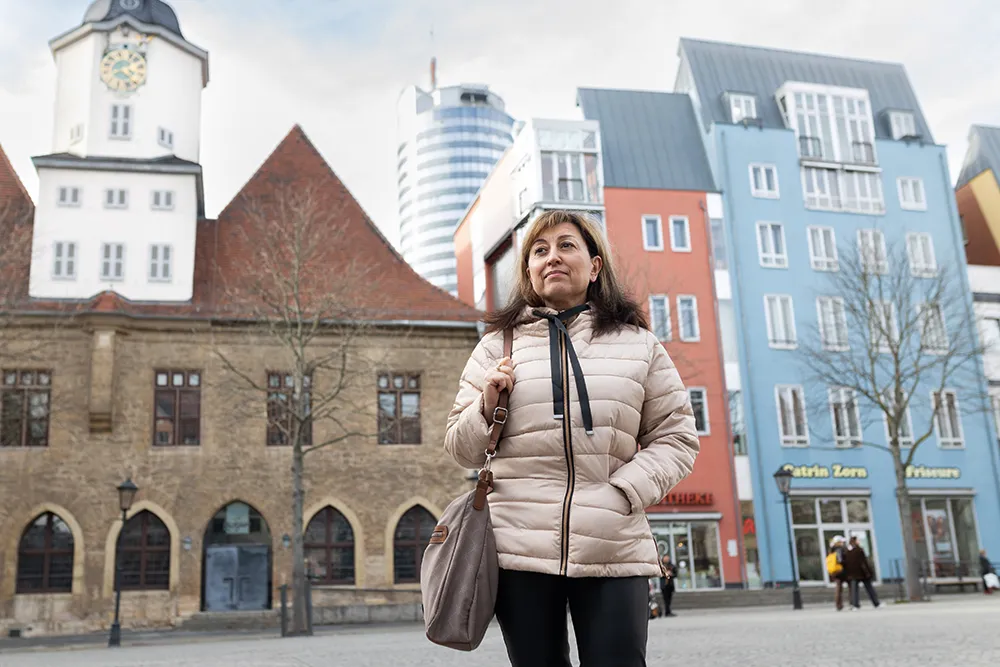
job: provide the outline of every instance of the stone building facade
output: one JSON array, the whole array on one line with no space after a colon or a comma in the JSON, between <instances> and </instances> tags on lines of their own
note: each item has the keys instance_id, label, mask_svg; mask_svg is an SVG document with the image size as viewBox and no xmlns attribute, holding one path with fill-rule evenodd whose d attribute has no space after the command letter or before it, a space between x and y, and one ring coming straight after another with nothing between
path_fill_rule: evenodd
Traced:
<instances>
[{"instance_id":1,"label":"stone building facade","mask_svg":"<svg viewBox=\"0 0 1000 667\"><path fill-rule=\"evenodd\" d=\"M292 484L290 447L269 443L267 398L238 391L239 379L229 364L265 384L268 373L291 366L287 348L249 334L253 321L235 317L223 290L245 277L252 238L234 233L245 225L247 202L269 198L279 186L313 190L324 201L337 201L339 224L327 240L330 290L349 261L361 261L378 280L355 296L378 303L358 350L374 362L344 401L354 407L346 418L360 433L384 432L385 405L397 405L396 417L409 419L406 427L387 437L352 437L307 455L305 474L306 553L315 581L314 606L328 611L374 608L377 619L419 612L418 563L434 522L451 499L472 487L466 472L447 457L440 444L461 371L477 341L476 312L418 277L378 232L300 129L295 127L218 219L199 221L194 299L178 303L137 303L107 291L87 300L43 301L23 298L5 307L0 423L0 631L19 629L23 634L72 633L108 628L113 616L116 545L122 528L115 487L129 476L139 488L122 542L122 623L125 628L174 626L207 612L232 613L277 608L280 586L291 583ZM316 393L334 379L318 374L313 380ZM321 441L326 424L317 422L312 437Z\"/></svg>"}]
</instances>

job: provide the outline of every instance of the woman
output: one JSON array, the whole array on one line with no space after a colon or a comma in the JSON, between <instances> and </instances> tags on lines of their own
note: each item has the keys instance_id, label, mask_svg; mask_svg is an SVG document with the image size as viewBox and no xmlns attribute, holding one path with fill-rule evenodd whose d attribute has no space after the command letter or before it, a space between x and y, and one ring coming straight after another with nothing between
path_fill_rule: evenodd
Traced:
<instances>
[{"instance_id":1,"label":"woman","mask_svg":"<svg viewBox=\"0 0 1000 667\"><path fill-rule=\"evenodd\" d=\"M448 423L445 448L459 463L471 469L482 466L500 390L511 389L504 430L492 467L495 485L489 499L501 570L496 613L513 667L570 666L566 613L569 605L582 664L591 667L629 667L646 665L648 577L661 577L658 550L644 512L691 472L699 447L691 405L678 373L635 302L626 297L616 276L602 232L589 219L573 212L553 211L541 215L529 229L520 249L515 287L508 306L487 317L488 330L468 361ZM503 358L503 329L514 327L512 359Z\"/></svg>"},{"instance_id":2,"label":"woman","mask_svg":"<svg viewBox=\"0 0 1000 667\"><path fill-rule=\"evenodd\" d=\"M857 536L852 535L849 540L847 549L843 552L843 573L849 582L850 594L850 604L854 610L860 609L859 583L863 585L872 603L873 607L877 609L882 607L872 583L874 572L866 554L860 544Z\"/></svg>"}]
</instances>

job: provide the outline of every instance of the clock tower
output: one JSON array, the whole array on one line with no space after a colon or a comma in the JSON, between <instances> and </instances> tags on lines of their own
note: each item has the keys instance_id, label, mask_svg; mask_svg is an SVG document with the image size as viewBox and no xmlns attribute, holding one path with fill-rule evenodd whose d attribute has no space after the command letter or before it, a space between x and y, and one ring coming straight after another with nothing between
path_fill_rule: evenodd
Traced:
<instances>
[{"instance_id":1,"label":"clock tower","mask_svg":"<svg viewBox=\"0 0 1000 667\"><path fill-rule=\"evenodd\" d=\"M199 162L201 94L208 81L208 53L185 39L174 11L162 0L95 0L87 10L80 25L49 42L57 68L53 153L33 158L40 185L35 217L30 290L31 297L46 299L85 299L110 289L134 301L179 302L192 298L197 219L204 215L202 172Z\"/></svg>"}]
</instances>

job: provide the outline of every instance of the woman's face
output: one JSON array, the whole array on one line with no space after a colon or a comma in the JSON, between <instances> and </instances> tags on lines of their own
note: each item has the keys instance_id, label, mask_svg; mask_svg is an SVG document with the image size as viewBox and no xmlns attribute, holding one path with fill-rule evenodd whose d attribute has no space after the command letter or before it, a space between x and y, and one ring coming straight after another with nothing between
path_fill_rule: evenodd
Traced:
<instances>
[{"instance_id":1,"label":"woman's face","mask_svg":"<svg viewBox=\"0 0 1000 667\"><path fill-rule=\"evenodd\" d=\"M529 249L528 262L528 274L533 289L546 306L561 311L586 302L588 285L595 281L601 269L602 261L600 257L590 257L586 244L578 228L573 223L562 223L541 233Z\"/></svg>"}]
</instances>

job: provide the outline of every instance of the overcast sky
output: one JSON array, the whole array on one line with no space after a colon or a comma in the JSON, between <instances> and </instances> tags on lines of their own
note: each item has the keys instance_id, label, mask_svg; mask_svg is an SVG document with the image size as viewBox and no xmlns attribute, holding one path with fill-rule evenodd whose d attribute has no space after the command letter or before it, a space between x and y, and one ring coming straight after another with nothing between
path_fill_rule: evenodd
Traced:
<instances>
[{"instance_id":1,"label":"overcast sky","mask_svg":"<svg viewBox=\"0 0 1000 667\"><path fill-rule=\"evenodd\" d=\"M397 0L168 0L177 12L185 38L210 52L211 81L204 95L202 151L208 215L213 217L234 195L293 124L299 123L377 224L395 242L395 104L400 91L408 84L427 86L432 24L441 85L483 81L503 96L513 117L578 117L573 94L578 86L670 90L677 70L677 38L684 36L899 62L906 67L937 142L948 145L953 180L963 157L970 123L1000 124L1000 15L996 0L761 0ZM55 71L47 40L79 24L90 0L0 0L0 141L33 197L37 183L29 156L50 153Z\"/></svg>"}]
</instances>

